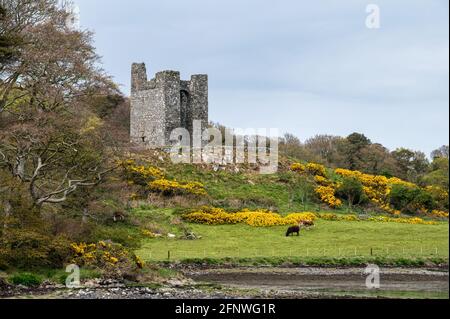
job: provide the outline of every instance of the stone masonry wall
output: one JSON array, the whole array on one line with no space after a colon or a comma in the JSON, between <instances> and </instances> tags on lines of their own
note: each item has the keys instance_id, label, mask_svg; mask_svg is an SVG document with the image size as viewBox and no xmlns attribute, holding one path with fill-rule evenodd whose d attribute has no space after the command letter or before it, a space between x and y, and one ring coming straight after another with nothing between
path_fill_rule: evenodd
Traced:
<instances>
[{"instance_id":1,"label":"stone masonry wall","mask_svg":"<svg viewBox=\"0 0 450 319\"><path fill-rule=\"evenodd\" d=\"M166 71L158 72L154 79L148 80L146 67L144 63L136 64L132 64L130 131L131 141L141 146L146 148L170 146L170 135L173 129L180 127L186 128L191 134L192 139L193 129L192 124L194 120L201 120L203 130L208 126L208 79L207 75L193 75L190 81L182 81L180 78L180 73L176 71Z\"/></svg>"}]
</instances>

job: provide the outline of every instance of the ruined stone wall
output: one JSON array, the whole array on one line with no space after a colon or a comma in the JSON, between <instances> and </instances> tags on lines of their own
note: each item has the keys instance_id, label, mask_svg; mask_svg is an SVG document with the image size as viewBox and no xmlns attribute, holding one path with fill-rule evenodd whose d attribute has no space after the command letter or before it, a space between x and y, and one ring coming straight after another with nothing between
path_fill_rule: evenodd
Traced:
<instances>
[{"instance_id":1,"label":"ruined stone wall","mask_svg":"<svg viewBox=\"0 0 450 319\"><path fill-rule=\"evenodd\" d=\"M170 135L173 130L180 127L186 128L191 134L192 139L193 129L192 124L194 120L201 120L203 129L207 127L208 123L208 80L207 75L193 75L190 81L184 81L180 79L180 73L176 71L166 71L158 72L154 79L148 80L147 75L146 65L142 63L140 64L133 64L132 68L131 91L131 115L130 134L132 142L147 148L166 146L170 146Z\"/></svg>"}]
</instances>

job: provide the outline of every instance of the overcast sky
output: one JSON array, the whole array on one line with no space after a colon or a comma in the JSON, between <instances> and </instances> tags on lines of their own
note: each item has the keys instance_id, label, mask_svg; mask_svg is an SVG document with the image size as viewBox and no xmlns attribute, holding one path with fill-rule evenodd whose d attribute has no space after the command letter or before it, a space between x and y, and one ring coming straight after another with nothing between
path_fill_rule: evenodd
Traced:
<instances>
[{"instance_id":1,"label":"overcast sky","mask_svg":"<svg viewBox=\"0 0 450 319\"><path fill-rule=\"evenodd\" d=\"M392 150L401 146L424 151L428 155L433 149L448 143L449 125L449 83L448 0L399 1L321 0L310 1L288 0L159 0L76 0L81 12L81 26L93 30L96 47L102 58L104 68L120 84L124 93L129 96L131 62L146 62L150 78L159 70L179 70L185 80L192 74L205 73L209 74L210 120L235 128L279 128L281 133L290 132L298 136L302 141L317 134L347 135L356 131L366 134L372 141L381 143ZM366 6L370 3L378 4L381 10L381 29L366 28Z\"/></svg>"}]
</instances>

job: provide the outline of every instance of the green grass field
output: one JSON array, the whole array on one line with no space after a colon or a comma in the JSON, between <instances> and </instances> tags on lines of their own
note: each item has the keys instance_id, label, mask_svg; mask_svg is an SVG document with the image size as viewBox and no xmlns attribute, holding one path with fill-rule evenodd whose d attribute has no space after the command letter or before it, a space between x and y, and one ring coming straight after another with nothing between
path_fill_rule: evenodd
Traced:
<instances>
[{"instance_id":1,"label":"green grass field","mask_svg":"<svg viewBox=\"0 0 450 319\"><path fill-rule=\"evenodd\" d=\"M155 239L146 239L137 254L149 261L162 261L168 259L169 251L171 260L179 260L197 258L243 258L274 257L321 257L332 258L371 257L371 252L374 257L399 258L410 258L431 257L448 258L448 243L449 229L448 224L444 223L437 225L415 225L390 223L327 221L319 220L315 229L302 231L300 237L285 237L286 227L276 227L260 228L243 225L226 225L220 226L190 225L196 234L203 237L199 240Z\"/></svg>"}]
</instances>

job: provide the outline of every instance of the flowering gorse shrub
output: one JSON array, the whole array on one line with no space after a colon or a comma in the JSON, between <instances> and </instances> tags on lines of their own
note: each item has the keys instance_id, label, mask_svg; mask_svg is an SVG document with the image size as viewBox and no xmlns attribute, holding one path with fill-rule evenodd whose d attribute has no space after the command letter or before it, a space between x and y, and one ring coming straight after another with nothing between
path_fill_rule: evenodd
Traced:
<instances>
[{"instance_id":1,"label":"flowering gorse shrub","mask_svg":"<svg viewBox=\"0 0 450 319\"><path fill-rule=\"evenodd\" d=\"M436 210L434 210L428 214L432 217L443 218L449 218L449 213L444 211Z\"/></svg>"},{"instance_id":2,"label":"flowering gorse shrub","mask_svg":"<svg viewBox=\"0 0 450 319\"><path fill-rule=\"evenodd\" d=\"M135 160L131 159L126 160L119 162L123 169L123 173L129 184L131 185L135 184L144 186L151 181L165 177L163 173L160 169L153 166L145 165L140 165L136 164Z\"/></svg>"},{"instance_id":3,"label":"flowering gorse shrub","mask_svg":"<svg viewBox=\"0 0 450 319\"><path fill-rule=\"evenodd\" d=\"M441 211L448 208L448 192L441 188L436 186L429 186L422 188L414 183L408 182L396 177L389 178L385 176L366 174L359 171L339 168L334 170L334 175L328 176L326 168L322 164L310 163L305 164L299 163L295 163L290 166L291 170L300 174L307 174L314 177L315 188L315 192L320 201L334 209L342 206L342 199L348 199L341 189L344 184L344 179L352 179L361 183L364 203L366 199L381 211L394 215L399 215L402 213L416 213L443 218L449 214L441 213L433 214L432 210Z\"/></svg>"},{"instance_id":4,"label":"flowering gorse shrub","mask_svg":"<svg viewBox=\"0 0 450 319\"><path fill-rule=\"evenodd\" d=\"M130 159L119 162L123 169L123 173L127 181L129 186L137 185L138 186L142 186L138 193L134 192L128 197L132 200L136 200L145 195L147 195L148 191L164 194L165 196L186 194L203 195L207 195L204 185L198 182L179 182L175 180L171 180L166 178L162 170L156 167L149 165L138 165L135 160Z\"/></svg>"},{"instance_id":5,"label":"flowering gorse shrub","mask_svg":"<svg viewBox=\"0 0 450 319\"><path fill-rule=\"evenodd\" d=\"M325 177L326 175L326 169L324 165L315 163L309 163L305 164L299 163L293 163L290 167L291 170L295 172L302 173L307 173L313 176L318 175L316 176L321 176Z\"/></svg>"},{"instance_id":6,"label":"flowering gorse shrub","mask_svg":"<svg viewBox=\"0 0 450 319\"><path fill-rule=\"evenodd\" d=\"M305 165L304 165L300 163L293 163L290 167L291 170L295 172L303 173L307 170L306 169Z\"/></svg>"},{"instance_id":7,"label":"flowering gorse shrub","mask_svg":"<svg viewBox=\"0 0 450 319\"><path fill-rule=\"evenodd\" d=\"M316 215L319 219L331 221L360 221L360 219L355 215L338 215L330 213L317 213Z\"/></svg>"},{"instance_id":8,"label":"flowering gorse shrub","mask_svg":"<svg viewBox=\"0 0 450 319\"><path fill-rule=\"evenodd\" d=\"M302 221L314 221L318 219L330 221L337 221L358 222L362 221L375 222L387 222L411 224L432 225L438 224L437 222L424 220L420 218L397 218L382 216L365 219L361 219L356 215L350 214L340 215L329 213L318 213L306 212L292 213L286 216L265 210L257 211L252 211L248 210L237 212L228 212L220 208L204 207L194 211L183 215L184 219L189 222L208 225L245 224L255 227L267 227L274 226L297 225Z\"/></svg>"},{"instance_id":9,"label":"flowering gorse shrub","mask_svg":"<svg viewBox=\"0 0 450 319\"><path fill-rule=\"evenodd\" d=\"M336 190L336 188L332 186L318 186L315 190L316 193L319 197L322 202L326 203L329 207L333 208L337 208L341 206L342 205L342 201L335 196Z\"/></svg>"},{"instance_id":10,"label":"flowering gorse shrub","mask_svg":"<svg viewBox=\"0 0 450 319\"><path fill-rule=\"evenodd\" d=\"M172 180L163 179L159 179L149 183L148 185L151 191L161 193L165 195L191 194L196 195L207 195L205 188L203 184L198 182L191 182L183 183Z\"/></svg>"},{"instance_id":11,"label":"flowering gorse shrub","mask_svg":"<svg viewBox=\"0 0 450 319\"><path fill-rule=\"evenodd\" d=\"M347 178L354 178L360 181L363 186L364 193L373 205L374 205L380 209L393 215L400 215L401 213L400 209L407 209L417 212L427 212L427 207L431 206L425 200L419 201L412 199L405 200L405 202L411 202L407 208L402 202L399 196L403 196L399 191L395 193L395 198L393 191L402 189L404 193L418 194L422 192L425 196L421 196L422 199L428 196L435 199L437 201L444 202L448 202L448 193L438 187L430 186L423 189L414 183L408 182L396 177L388 178L384 176L367 174L358 171L354 171L346 169L336 169L335 173L339 176Z\"/></svg>"},{"instance_id":12,"label":"flowering gorse shrub","mask_svg":"<svg viewBox=\"0 0 450 319\"><path fill-rule=\"evenodd\" d=\"M312 175L320 176L325 177L326 175L326 169L324 165L313 163L307 163L305 167L307 172Z\"/></svg>"},{"instance_id":13,"label":"flowering gorse shrub","mask_svg":"<svg viewBox=\"0 0 450 319\"><path fill-rule=\"evenodd\" d=\"M432 221L426 221L420 218L395 218L384 216L371 217L367 219L361 219L355 215L339 215L328 213L324 213L322 214L316 214L317 218L324 220L333 221L355 221L355 222L359 221L380 222L390 222L397 223L414 224L431 225L435 225L439 223Z\"/></svg>"},{"instance_id":14,"label":"flowering gorse shrub","mask_svg":"<svg viewBox=\"0 0 450 319\"><path fill-rule=\"evenodd\" d=\"M332 181L328 179L325 177L319 175L315 175L317 176L314 176L314 180L318 185L325 186L329 186L333 185Z\"/></svg>"},{"instance_id":15,"label":"flowering gorse shrub","mask_svg":"<svg viewBox=\"0 0 450 319\"><path fill-rule=\"evenodd\" d=\"M420 218L414 217L416 218L395 218L384 216L380 216L376 217L373 217L368 219L369 221L380 222L390 222L399 223L412 224L433 225L437 225L438 223L434 221L426 221Z\"/></svg>"},{"instance_id":16,"label":"flowering gorse shrub","mask_svg":"<svg viewBox=\"0 0 450 319\"><path fill-rule=\"evenodd\" d=\"M311 221L315 219L314 213L299 213L291 214L285 217L282 216L276 213L265 210L253 211L246 210L237 212L226 212L225 210L218 208L210 208L206 207L199 210L184 215L183 218L190 222L211 225L233 224L244 223L251 226L258 227L280 226L285 225L292 225L297 224L301 221Z\"/></svg>"},{"instance_id":17,"label":"flowering gorse shrub","mask_svg":"<svg viewBox=\"0 0 450 319\"><path fill-rule=\"evenodd\" d=\"M337 208L342 205L342 201L335 196L336 190L338 185L334 183L329 179L327 177L327 172L325 166L320 164L314 163L300 164L302 163L295 163L291 165L290 169L295 172L302 174L308 174L314 177L314 181L317 185L316 184L315 192L320 200L331 208Z\"/></svg>"},{"instance_id":18,"label":"flowering gorse shrub","mask_svg":"<svg viewBox=\"0 0 450 319\"><path fill-rule=\"evenodd\" d=\"M102 241L89 244L85 243L73 243L70 245L71 251L70 263L82 266L94 267L109 271L119 271L125 269L130 269L134 267L142 268L144 266L144 262L134 254L130 252L121 245Z\"/></svg>"}]
</instances>

